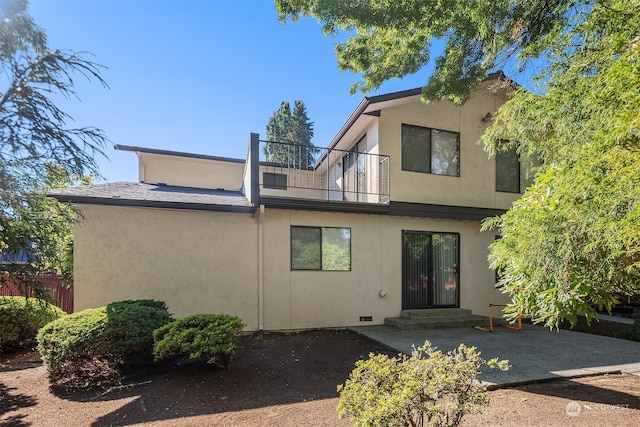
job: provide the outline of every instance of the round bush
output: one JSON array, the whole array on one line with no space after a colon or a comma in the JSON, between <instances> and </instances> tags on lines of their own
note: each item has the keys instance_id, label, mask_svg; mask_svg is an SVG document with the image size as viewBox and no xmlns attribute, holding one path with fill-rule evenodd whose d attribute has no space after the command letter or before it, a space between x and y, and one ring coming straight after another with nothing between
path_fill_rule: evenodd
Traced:
<instances>
[{"instance_id":1,"label":"round bush","mask_svg":"<svg viewBox=\"0 0 640 427\"><path fill-rule=\"evenodd\" d=\"M164 302L149 300L128 300L109 304L103 307L84 310L59 319L46 325L38 334L38 347L52 383L69 389L90 387L117 383L126 369L141 363L153 361L153 331L171 321L171 317Z\"/></svg>"},{"instance_id":2,"label":"round bush","mask_svg":"<svg viewBox=\"0 0 640 427\"><path fill-rule=\"evenodd\" d=\"M17 296L4 296L0 298L0 352L5 351L13 351L22 348L28 348L34 345L36 336L38 330L51 321L56 319L66 314L63 310L42 300Z\"/></svg>"},{"instance_id":3,"label":"round bush","mask_svg":"<svg viewBox=\"0 0 640 427\"><path fill-rule=\"evenodd\" d=\"M215 364L225 369L229 366L230 359L236 349L239 336L244 325L241 318L225 314L198 314L176 320L154 331L154 352L156 361L176 356L187 355L192 359L203 357L207 359L207 363Z\"/></svg>"}]
</instances>

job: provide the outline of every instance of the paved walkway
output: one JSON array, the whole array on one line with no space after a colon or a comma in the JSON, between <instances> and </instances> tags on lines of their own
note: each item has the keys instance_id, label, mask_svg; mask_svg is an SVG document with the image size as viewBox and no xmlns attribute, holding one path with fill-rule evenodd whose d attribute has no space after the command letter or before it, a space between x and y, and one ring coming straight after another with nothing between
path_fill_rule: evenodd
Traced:
<instances>
[{"instance_id":1,"label":"paved walkway","mask_svg":"<svg viewBox=\"0 0 640 427\"><path fill-rule=\"evenodd\" d=\"M485 332L470 328L405 331L385 326L366 326L349 328L354 331L402 352L411 353L412 344L422 345L426 339L443 352L452 350L462 343L477 347L485 359L498 358L507 359L512 367L504 372L493 369L484 369L481 375L483 382L492 388L503 386L561 377L572 377L600 373L620 371L640 375L640 342L636 342L565 330L551 331L545 327L524 324L523 329L519 331L498 327L492 332Z\"/></svg>"}]
</instances>

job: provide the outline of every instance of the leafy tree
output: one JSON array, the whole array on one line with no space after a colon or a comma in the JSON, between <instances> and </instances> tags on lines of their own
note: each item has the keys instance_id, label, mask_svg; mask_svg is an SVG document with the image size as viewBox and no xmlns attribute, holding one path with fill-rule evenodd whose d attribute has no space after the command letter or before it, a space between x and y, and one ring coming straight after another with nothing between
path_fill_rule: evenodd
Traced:
<instances>
[{"instance_id":1,"label":"leafy tree","mask_svg":"<svg viewBox=\"0 0 640 427\"><path fill-rule=\"evenodd\" d=\"M35 272L52 267L68 271L62 261L65 257L58 251L62 240L68 239L74 211L44 197L44 193L51 184L67 184L85 176L99 174L94 156L101 154L106 138L101 130L90 127L74 128L67 125L73 119L55 104L51 97L62 95L65 99L77 99L73 78L77 75L106 84L99 74L100 66L83 58L75 52L49 49L44 31L34 23L27 10L27 0L1 0L0 5L0 64L3 77L0 89L0 250L6 254L17 254L23 252L29 261L19 272Z\"/></svg>"},{"instance_id":2,"label":"leafy tree","mask_svg":"<svg viewBox=\"0 0 640 427\"><path fill-rule=\"evenodd\" d=\"M336 43L335 50L339 68L361 74L363 81L353 84L350 92L366 92L377 88L386 80L405 76L417 72L432 60L432 43L435 38L445 42L444 52L435 59L435 69L423 91L424 98L431 99L446 97L457 102L465 100L487 73L519 51L523 57L540 54L536 42L542 37L561 30L577 8L590 1L572 0L482 0L473 2L457 0L357 0L351 1L319 0L274 0L279 17L282 22L289 20L297 21L301 17L314 17L323 23L323 33L335 36L340 30L351 34L344 43Z\"/></svg>"},{"instance_id":3,"label":"leafy tree","mask_svg":"<svg viewBox=\"0 0 640 427\"><path fill-rule=\"evenodd\" d=\"M542 76L548 83L546 93L541 96L521 90L499 111L496 121L483 138L489 152L507 148L499 144L500 135L508 134L513 142L508 145L524 154L539 153L545 162L533 186L504 216L487 221L484 229L498 229L503 237L491 246L490 262L501 274L500 286L513 297L512 315L520 311L549 326L555 326L564 318L575 324L579 312L584 312L589 322L596 314L596 308L609 310L624 297L640 293L640 90L640 2L611 1L579 10L568 30L539 41L538 49L548 51L551 65Z\"/></svg>"},{"instance_id":4,"label":"leafy tree","mask_svg":"<svg viewBox=\"0 0 640 427\"><path fill-rule=\"evenodd\" d=\"M323 23L324 33L335 34L341 30L352 32L345 42L335 45L339 68L362 74L362 81L353 85L352 91L377 89L383 81L416 72L431 60L433 38L445 41L444 53L435 60L435 70L423 90L424 99L446 98L462 103L488 72L517 57L523 69L529 60L540 60L548 66L533 79L538 93L518 89L501 109L482 140L489 154L515 149L521 156L537 156L544 162L533 185L506 215L486 221L484 229L497 229L503 237L491 246L490 264L501 273L499 286L512 297L511 315L521 312L548 326L556 326L564 318L575 324L578 313L584 312L590 321L596 314L595 309L609 309L624 296L640 294L640 115L640 3L636 0L517 0L495 1L418 0L337 2L329 0L275 0L281 22L311 15Z\"/></svg>"},{"instance_id":5,"label":"leafy tree","mask_svg":"<svg viewBox=\"0 0 640 427\"><path fill-rule=\"evenodd\" d=\"M311 142L313 135L313 125L308 116L305 105L302 101L295 100L293 113L288 102L282 102L279 108L267 122L267 142L263 147L266 161L297 167L307 167L312 165L315 159L315 154L318 150Z\"/></svg>"}]
</instances>

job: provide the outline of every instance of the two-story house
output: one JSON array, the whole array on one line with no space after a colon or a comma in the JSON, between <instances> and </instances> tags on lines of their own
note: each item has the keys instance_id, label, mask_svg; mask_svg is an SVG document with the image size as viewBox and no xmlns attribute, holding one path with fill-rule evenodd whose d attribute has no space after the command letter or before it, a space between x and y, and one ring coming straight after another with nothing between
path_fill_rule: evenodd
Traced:
<instances>
[{"instance_id":1,"label":"two-story house","mask_svg":"<svg viewBox=\"0 0 640 427\"><path fill-rule=\"evenodd\" d=\"M467 308L478 314L486 314L489 303L505 302L505 296L495 289L495 274L487 265L488 248L496 233L480 232L481 219L505 212L527 183L529 167L512 152L489 158L477 141L512 88L500 72L488 77L463 106L444 101L420 102L421 89L417 89L364 98L325 149L260 140L258 134L251 134L246 160L116 145L117 149L135 152L139 159L139 182L104 184L56 190L50 195L77 205L84 216L75 229L75 306L77 310L123 299L152 298L166 301L174 315L225 312L243 317L247 330L278 330L382 324L387 317L398 317L403 309ZM279 153L277 160L265 158L264 146Z\"/></svg>"}]
</instances>

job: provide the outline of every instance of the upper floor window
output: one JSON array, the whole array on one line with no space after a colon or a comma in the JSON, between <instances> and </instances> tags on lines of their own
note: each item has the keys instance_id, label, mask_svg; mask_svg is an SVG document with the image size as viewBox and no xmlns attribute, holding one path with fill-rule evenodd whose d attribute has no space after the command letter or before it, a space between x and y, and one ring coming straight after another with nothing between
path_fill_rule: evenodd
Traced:
<instances>
[{"instance_id":1,"label":"upper floor window","mask_svg":"<svg viewBox=\"0 0 640 427\"><path fill-rule=\"evenodd\" d=\"M459 162L460 158L460 133L403 124L402 127L402 169L404 170L451 176L460 176Z\"/></svg>"},{"instance_id":2,"label":"upper floor window","mask_svg":"<svg viewBox=\"0 0 640 427\"><path fill-rule=\"evenodd\" d=\"M284 174L265 172L263 174L263 188L280 189L287 189L287 176L288 175Z\"/></svg>"},{"instance_id":3,"label":"upper floor window","mask_svg":"<svg viewBox=\"0 0 640 427\"><path fill-rule=\"evenodd\" d=\"M351 228L324 227L291 226L291 270L351 271Z\"/></svg>"},{"instance_id":4,"label":"upper floor window","mask_svg":"<svg viewBox=\"0 0 640 427\"><path fill-rule=\"evenodd\" d=\"M519 156L514 147L507 151L503 151L496 153L496 191L516 193L524 193L527 187L531 185L535 177L534 168L541 164L534 156Z\"/></svg>"}]
</instances>

